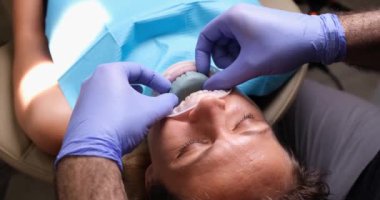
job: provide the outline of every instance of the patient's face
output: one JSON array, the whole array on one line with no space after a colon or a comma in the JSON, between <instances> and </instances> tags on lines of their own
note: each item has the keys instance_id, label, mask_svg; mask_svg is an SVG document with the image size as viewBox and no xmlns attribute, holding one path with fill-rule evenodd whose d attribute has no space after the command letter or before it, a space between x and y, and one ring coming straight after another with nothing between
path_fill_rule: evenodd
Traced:
<instances>
[{"instance_id":1,"label":"patient's face","mask_svg":"<svg viewBox=\"0 0 380 200\"><path fill-rule=\"evenodd\" d=\"M149 135L148 140L152 162L146 173L148 185L152 182L157 181L165 185L170 192L183 199L254 199L275 198L293 187L292 162L288 154L278 142L270 127L264 119L261 111L248 100L235 91L221 99L210 97L203 98L194 109L173 118L167 118L154 126Z\"/></svg>"}]
</instances>

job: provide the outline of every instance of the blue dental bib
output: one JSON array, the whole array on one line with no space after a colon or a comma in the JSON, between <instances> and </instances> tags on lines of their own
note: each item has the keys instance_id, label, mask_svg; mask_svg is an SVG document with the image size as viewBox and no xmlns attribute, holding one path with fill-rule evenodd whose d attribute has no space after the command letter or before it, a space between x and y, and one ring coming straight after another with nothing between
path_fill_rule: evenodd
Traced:
<instances>
[{"instance_id":1,"label":"blue dental bib","mask_svg":"<svg viewBox=\"0 0 380 200\"><path fill-rule=\"evenodd\" d=\"M171 0L167 1L151 0L138 1L134 0L49 0L46 19L46 32L49 42L49 47L55 66L62 68L62 75L59 80L59 84L71 107L74 106L79 94L82 82L89 77L99 64L112 62L125 61L140 63L161 73L172 64L186 60L194 60L196 42L200 32L208 22L237 3L259 4L258 0ZM246 82L238 87L246 94L260 96L268 94L278 88L290 77L292 73L278 75L262 76ZM149 90L145 88L144 93L149 95Z\"/></svg>"}]
</instances>

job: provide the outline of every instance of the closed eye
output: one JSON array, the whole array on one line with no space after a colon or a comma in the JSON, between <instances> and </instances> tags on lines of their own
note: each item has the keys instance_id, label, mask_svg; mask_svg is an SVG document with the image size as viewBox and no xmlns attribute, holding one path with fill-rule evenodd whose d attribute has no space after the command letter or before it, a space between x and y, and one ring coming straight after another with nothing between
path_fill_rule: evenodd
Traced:
<instances>
[{"instance_id":1,"label":"closed eye","mask_svg":"<svg viewBox=\"0 0 380 200\"><path fill-rule=\"evenodd\" d=\"M194 144L200 143L201 144L206 144L208 141L204 139L196 139L194 140L190 140L186 142L186 143L181 146L178 152L177 158L180 158L184 153L188 151L189 147Z\"/></svg>"},{"instance_id":2,"label":"closed eye","mask_svg":"<svg viewBox=\"0 0 380 200\"><path fill-rule=\"evenodd\" d=\"M178 150L177 158L179 158L188 151L189 147L194 144L205 144L209 141L208 140L202 139L193 139L195 140L190 140L188 141L180 147L179 152ZM242 118L237 122L234 128L234 129L238 128L239 125L246 120L253 119L255 118L253 114L251 113L245 113Z\"/></svg>"},{"instance_id":3,"label":"closed eye","mask_svg":"<svg viewBox=\"0 0 380 200\"><path fill-rule=\"evenodd\" d=\"M253 114L251 113L246 113L248 114L244 114L244 115L236 124L233 130L236 130L234 129L238 128L239 125L246 120L250 119L254 119L255 118Z\"/></svg>"}]
</instances>

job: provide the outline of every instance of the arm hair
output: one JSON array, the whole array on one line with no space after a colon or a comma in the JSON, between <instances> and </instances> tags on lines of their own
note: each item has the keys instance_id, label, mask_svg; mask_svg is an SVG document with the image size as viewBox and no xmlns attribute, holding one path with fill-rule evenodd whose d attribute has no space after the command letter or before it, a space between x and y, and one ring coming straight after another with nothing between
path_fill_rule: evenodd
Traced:
<instances>
[{"instance_id":1,"label":"arm hair","mask_svg":"<svg viewBox=\"0 0 380 200\"><path fill-rule=\"evenodd\" d=\"M115 162L104 158L92 157L67 157L59 162L56 175L56 188L58 199L63 200L114 200L127 199L127 196L124 187L120 170Z\"/></svg>"},{"instance_id":2,"label":"arm hair","mask_svg":"<svg viewBox=\"0 0 380 200\"><path fill-rule=\"evenodd\" d=\"M339 17L345 30L345 32L347 43L347 56L345 61L350 64L359 66L365 69L380 71L380 10L374 10L376 11L371 11L359 13L351 13L341 14Z\"/></svg>"}]
</instances>

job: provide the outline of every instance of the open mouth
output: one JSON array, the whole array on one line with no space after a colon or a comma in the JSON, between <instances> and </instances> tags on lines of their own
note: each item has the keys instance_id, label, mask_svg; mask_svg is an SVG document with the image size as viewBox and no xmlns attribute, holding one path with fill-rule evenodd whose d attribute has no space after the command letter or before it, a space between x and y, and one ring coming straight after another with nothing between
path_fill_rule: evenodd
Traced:
<instances>
[{"instance_id":1,"label":"open mouth","mask_svg":"<svg viewBox=\"0 0 380 200\"><path fill-rule=\"evenodd\" d=\"M163 76L172 82L172 88L170 92L176 94L181 102L179 105L174 108L172 112L168 117L174 117L191 110L205 97L209 97L222 98L228 95L230 91L220 90L215 90L211 91L202 89L204 82L209 78L203 74L196 72L196 67L194 62L190 61L185 61L174 64L165 71Z\"/></svg>"}]
</instances>

